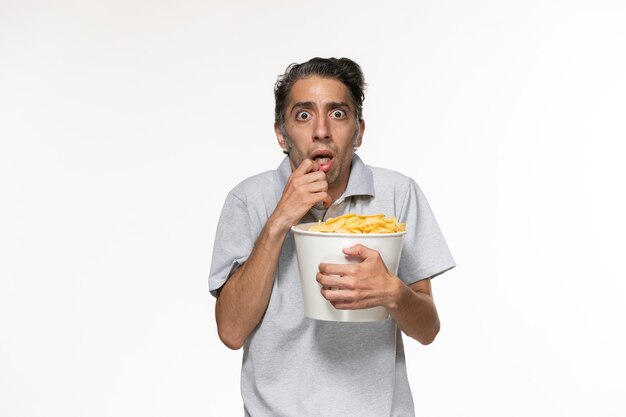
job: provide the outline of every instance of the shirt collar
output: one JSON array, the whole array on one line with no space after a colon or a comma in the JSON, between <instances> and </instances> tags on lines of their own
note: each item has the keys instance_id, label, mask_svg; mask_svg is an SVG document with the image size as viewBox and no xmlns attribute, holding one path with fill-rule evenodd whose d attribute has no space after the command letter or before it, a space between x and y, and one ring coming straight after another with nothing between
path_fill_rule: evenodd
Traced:
<instances>
[{"instance_id":1,"label":"shirt collar","mask_svg":"<svg viewBox=\"0 0 626 417\"><path fill-rule=\"evenodd\" d=\"M289 157L285 156L278 167L274 173L274 180L276 197L276 201L279 201L282 195L285 186L291 173L291 167Z\"/></svg>"},{"instance_id":2,"label":"shirt collar","mask_svg":"<svg viewBox=\"0 0 626 417\"><path fill-rule=\"evenodd\" d=\"M355 154L353 156L350 175L346 189L343 194L339 197L335 204L341 203L346 198L354 196L375 196L373 175L369 167L365 165L359 156ZM288 157L284 157L280 164L275 172L275 190L278 201L281 197L285 186L291 173L291 165Z\"/></svg>"},{"instance_id":3,"label":"shirt collar","mask_svg":"<svg viewBox=\"0 0 626 417\"><path fill-rule=\"evenodd\" d=\"M371 169L365 165L358 155L354 154L353 156L351 170L347 186L345 191L342 196L340 196L336 203L340 203L344 198L355 196L369 196L373 197L375 196L373 175Z\"/></svg>"}]
</instances>

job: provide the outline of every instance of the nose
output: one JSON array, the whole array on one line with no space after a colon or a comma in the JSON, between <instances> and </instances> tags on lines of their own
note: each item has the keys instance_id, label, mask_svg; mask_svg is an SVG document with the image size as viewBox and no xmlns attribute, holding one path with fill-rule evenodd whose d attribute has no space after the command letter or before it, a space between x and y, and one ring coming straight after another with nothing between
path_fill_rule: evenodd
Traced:
<instances>
[{"instance_id":1,"label":"nose","mask_svg":"<svg viewBox=\"0 0 626 417\"><path fill-rule=\"evenodd\" d=\"M314 128L313 137L314 140L327 140L331 138L330 122L327 117L318 117L315 124Z\"/></svg>"}]
</instances>

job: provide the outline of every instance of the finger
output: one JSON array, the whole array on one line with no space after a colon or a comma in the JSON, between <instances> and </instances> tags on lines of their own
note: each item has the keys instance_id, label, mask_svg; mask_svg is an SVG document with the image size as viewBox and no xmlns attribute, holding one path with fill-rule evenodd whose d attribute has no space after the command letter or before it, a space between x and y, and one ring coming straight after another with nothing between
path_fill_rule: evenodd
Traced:
<instances>
[{"instance_id":1,"label":"finger","mask_svg":"<svg viewBox=\"0 0 626 417\"><path fill-rule=\"evenodd\" d=\"M316 204L322 202L320 203L324 203L325 200L329 198L328 194L324 191L320 191L322 192L315 193L314 195L316 199Z\"/></svg>"},{"instance_id":2,"label":"finger","mask_svg":"<svg viewBox=\"0 0 626 417\"><path fill-rule=\"evenodd\" d=\"M358 302L348 301L344 300L340 300L338 301L332 301L331 303L334 308L338 310L357 310L366 308L371 307L368 303L362 301Z\"/></svg>"},{"instance_id":3,"label":"finger","mask_svg":"<svg viewBox=\"0 0 626 417\"><path fill-rule=\"evenodd\" d=\"M349 256L355 257L359 257L364 260L371 257L379 255L379 252L375 250L360 244L358 244L351 247L343 249L343 253Z\"/></svg>"},{"instance_id":4,"label":"finger","mask_svg":"<svg viewBox=\"0 0 626 417\"><path fill-rule=\"evenodd\" d=\"M316 275L316 279L324 289L348 289L352 288L352 281L343 277L338 275L334 275L324 274L318 272Z\"/></svg>"},{"instance_id":5,"label":"finger","mask_svg":"<svg viewBox=\"0 0 626 417\"><path fill-rule=\"evenodd\" d=\"M335 289L322 288L320 291L324 298L332 303L350 303L354 301L354 296L353 292L349 290Z\"/></svg>"},{"instance_id":6,"label":"finger","mask_svg":"<svg viewBox=\"0 0 626 417\"><path fill-rule=\"evenodd\" d=\"M305 187L304 189L308 192L312 193L321 192L326 192L328 189L328 183L325 181L311 181L313 182L306 183L301 185L301 187ZM306 175L310 175L312 174L308 174Z\"/></svg>"},{"instance_id":7,"label":"finger","mask_svg":"<svg viewBox=\"0 0 626 417\"><path fill-rule=\"evenodd\" d=\"M308 158L303 160L293 173L295 174L302 175L312 172L320 171L319 170L319 164L318 164L314 161Z\"/></svg>"},{"instance_id":8,"label":"finger","mask_svg":"<svg viewBox=\"0 0 626 417\"><path fill-rule=\"evenodd\" d=\"M308 183L318 182L323 183L327 183L326 175L321 171L313 171L302 175L301 178L303 178L303 182Z\"/></svg>"},{"instance_id":9,"label":"finger","mask_svg":"<svg viewBox=\"0 0 626 417\"><path fill-rule=\"evenodd\" d=\"M357 291L347 290L336 290L322 289L321 292L322 296L332 304L334 308L344 310L353 310L374 307L381 304L378 304L373 300L366 297L361 293Z\"/></svg>"},{"instance_id":10,"label":"finger","mask_svg":"<svg viewBox=\"0 0 626 417\"><path fill-rule=\"evenodd\" d=\"M353 291L333 290L321 290L321 295L332 304L334 308L344 310L350 310L361 309L376 306L370 301L359 298L358 293Z\"/></svg>"},{"instance_id":11,"label":"finger","mask_svg":"<svg viewBox=\"0 0 626 417\"><path fill-rule=\"evenodd\" d=\"M336 275L340 276L349 275L355 275L356 269L354 264L338 264L324 263L320 263L318 267L319 271L323 274L328 275Z\"/></svg>"},{"instance_id":12,"label":"finger","mask_svg":"<svg viewBox=\"0 0 626 417\"><path fill-rule=\"evenodd\" d=\"M324 198L322 202L325 208L329 208L332 203L332 200L330 196L326 196L328 197Z\"/></svg>"}]
</instances>

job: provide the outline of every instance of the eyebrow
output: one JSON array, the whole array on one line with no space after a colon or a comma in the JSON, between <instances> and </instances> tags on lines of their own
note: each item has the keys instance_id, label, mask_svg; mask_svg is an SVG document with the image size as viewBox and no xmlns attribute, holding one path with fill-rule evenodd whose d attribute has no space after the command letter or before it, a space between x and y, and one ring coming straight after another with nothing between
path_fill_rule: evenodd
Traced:
<instances>
[{"instance_id":1,"label":"eyebrow","mask_svg":"<svg viewBox=\"0 0 626 417\"><path fill-rule=\"evenodd\" d=\"M291 113L292 112L297 109L305 108L305 109L314 107L314 103L312 101L309 101L305 102L298 102L293 105L291 109Z\"/></svg>"},{"instance_id":2,"label":"eyebrow","mask_svg":"<svg viewBox=\"0 0 626 417\"><path fill-rule=\"evenodd\" d=\"M299 102L295 103L291 109L291 113L292 112L298 109L306 109L313 108L315 107L315 103L311 101L306 101L302 102ZM330 102L325 106L328 108L345 108L350 109L350 107L349 103L345 102Z\"/></svg>"}]
</instances>

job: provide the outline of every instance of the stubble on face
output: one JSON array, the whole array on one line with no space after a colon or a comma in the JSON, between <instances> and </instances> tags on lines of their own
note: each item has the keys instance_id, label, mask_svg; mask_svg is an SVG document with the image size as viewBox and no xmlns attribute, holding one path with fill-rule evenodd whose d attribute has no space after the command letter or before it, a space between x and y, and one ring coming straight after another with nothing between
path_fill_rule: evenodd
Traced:
<instances>
[{"instance_id":1,"label":"stubble on face","mask_svg":"<svg viewBox=\"0 0 626 417\"><path fill-rule=\"evenodd\" d=\"M274 125L280 144L288 150L292 170L296 169L305 159L311 159L318 163L322 171L326 173L330 196L337 199L344 191L348 181L355 146L359 144L364 127L361 121L356 119L356 110L350 93L345 85L339 80L315 76L296 81L290 92L283 125Z\"/></svg>"},{"instance_id":2,"label":"stubble on face","mask_svg":"<svg viewBox=\"0 0 626 417\"><path fill-rule=\"evenodd\" d=\"M282 134L284 138L288 155L293 172L303 161L309 157L308 155L302 152L296 147L292 146L292 140L282 125L281 128ZM340 163L334 166L336 168L326 173L327 181L330 187L331 186L335 185L343 172L344 164ZM352 140L353 148L344 158L352 160L357 143L357 140L360 132L358 124L355 128ZM330 150L339 158L339 153L337 147L331 144L323 147ZM312 148L311 152L315 151L318 148ZM347 167L351 169L351 164ZM319 146L320 149L323 146Z\"/></svg>"}]
</instances>

